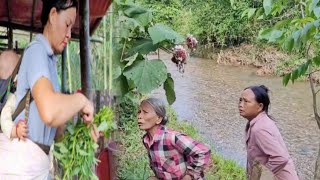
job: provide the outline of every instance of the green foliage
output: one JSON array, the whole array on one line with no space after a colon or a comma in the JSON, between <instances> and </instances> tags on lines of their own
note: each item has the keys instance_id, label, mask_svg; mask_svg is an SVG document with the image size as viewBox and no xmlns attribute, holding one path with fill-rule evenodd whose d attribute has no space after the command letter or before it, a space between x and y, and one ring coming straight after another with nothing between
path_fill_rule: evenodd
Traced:
<instances>
[{"instance_id":1,"label":"green foliage","mask_svg":"<svg viewBox=\"0 0 320 180\"><path fill-rule=\"evenodd\" d=\"M240 15L243 10L248 8L251 1L240 1L236 3L238 9L234 9L229 1L224 0L208 1L201 0L195 3L188 1L185 2L187 7L189 8L192 13L193 17L191 32L198 37L200 41L204 44L208 43L220 47L232 45L237 45L244 41L251 41L252 35L255 33L257 25L254 25L245 19L242 19ZM248 12L252 15L252 9Z\"/></svg>"},{"instance_id":2,"label":"green foliage","mask_svg":"<svg viewBox=\"0 0 320 180\"><path fill-rule=\"evenodd\" d=\"M139 105L136 99L134 98L130 98L129 96L125 96L120 103L119 117L120 121L119 120L120 126L120 127L124 127L122 126L128 121L134 121L137 117L138 107Z\"/></svg>"},{"instance_id":3,"label":"green foliage","mask_svg":"<svg viewBox=\"0 0 320 180\"><path fill-rule=\"evenodd\" d=\"M143 60L136 60L130 67L125 69L123 73L126 78L133 81L133 82L136 86L138 91L141 93L148 93L157 88L166 81L167 77L167 70L165 64L160 60L149 60L151 61Z\"/></svg>"},{"instance_id":4,"label":"green foliage","mask_svg":"<svg viewBox=\"0 0 320 180\"><path fill-rule=\"evenodd\" d=\"M173 104L173 103L176 99L175 93L174 90L174 82L172 78L170 73L168 73L168 77L165 82L164 85L164 87L167 99L169 104Z\"/></svg>"},{"instance_id":5,"label":"green foliage","mask_svg":"<svg viewBox=\"0 0 320 180\"><path fill-rule=\"evenodd\" d=\"M186 35L191 32L191 28L192 12L188 10L189 9L183 7L183 4L179 1L181 0L169 0L165 1L159 0L147 0L149 1L138 0L138 2L151 9L153 14L153 19L154 23L160 23L168 26L173 28L176 31L182 34L182 35Z\"/></svg>"},{"instance_id":6,"label":"green foliage","mask_svg":"<svg viewBox=\"0 0 320 180\"><path fill-rule=\"evenodd\" d=\"M168 78L168 82L173 79L167 75L167 69L162 60L157 59L149 60L146 55L151 52L163 47L170 49L177 43L181 43L183 39L179 34L166 25L158 24L153 25L152 20L153 16L149 10L135 4L128 2L125 3L120 1L116 1L119 16L117 23L119 24L120 38L115 49L114 58L115 60L113 66L116 73L114 77L114 87L116 94L123 96L134 91L138 93L145 94L149 93L153 90L160 87ZM170 91L169 103L173 103L174 91ZM175 84L171 83L171 87Z\"/></svg>"},{"instance_id":7,"label":"green foliage","mask_svg":"<svg viewBox=\"0 0 320 180\"><path fill-rule=\"evenodd\" d=\"M77 174L80 179L87 179L84 177L88 177L91 179L98 179L95 174L91 169L93 166L97 164L98 160L95 158L94 153L98 146L97 144L93 142L92 138L90 137L90 133L88 129L85 124L80 122L75 125L75 127L72 123L68 123L67 130L62 141L63 142L55 143L55 148L53 154L59 161L62 168L64 174L62 179L70 179ZM62 177L56 177L59 179Z\"/></svg>"},{"instance_id":8,"label":"green foliage","mask_svg":"<svg viewBox=\"0 0 320 180\"><path fill-rule=\"evenodd\" d=\"M112 109L109 108L105 106L95 115L94 119L94 123L99 125L98 126L97 129L99 130L97 131L104 132L104 136L107 138L109 137L111 132L117 128L117 127L114 121L114 114L112 110Z\"/></svg>"},{"instance_id":9,"label":"green foliage","mask_svg":"<svg viewBox=\"0 0 320 180\"><path fill-rule=\"evenodd\" d=\"M129 113L125 113L127 118L124 122L120 137L124 152L120 155L119 160L119 164L118 179L125 179L136 180L145 179L154 174L149 166L149 161L147 153L141 139L145 132L140 130L137 125L136 119L136 115L129 116ZM226 160L222 157L218 155L214 152L212 152L212 156L213 164L205 174L206 178L211 180L226 179L230 179L245 180L245 170L242 168L237 166L234 161ZM187 123L179 121L175 112L170 106L168 109L168 116L169 118L168 127L178 131L186 134L197 140L204 141L199 135L194 127ZM130 101L124 101L123 105L120 110L120 112L128 112L125 110L130 110L134 108L131 100L126 99Z\"/></svg>"},{"instance_id":10,"label":"green foliage","mask_svg":"<svg viewBox=\"0 0 320 180\"><path fill-rule=\"evenodd\" d=\"M281 48L290 52L296 52L300 53L304 56L299 62L297 67L291 72L287 74L283 77L283 84L286 86L291 78L292 83L299 78L308 75L306 71L312 67L318 68L319 64L318 52L319 42L319 27L320 23L319 14L320 7L317 0L307 0L303 3L297 2L296 6L299 6L301 9L301 16L293 16L289 18L282 20L278 22L273 26L269 28L262 29L259 33L259 38L278 44ZM283 13L287 13L286 11L295 5L286 0L284 0L273 2L270 0L263 0L263 6L259 9L263 9L265 16L278 16ZM315 52L309 52L311 48Z\"/></svg>"},{"instance_id":11,"label":"green foliage","mask_svg":"<svg viewBox=\"0 0 320 180\"><path fill-rule=\"evenodd\" d=\"M152 27L149 28L148 31L153 41L153 44L157 44L158 43L166 40L170 40L174 42L176 44L182 43L184 40L179 34L170 28L164 25L160 24L157 24Z\"/></svg>"},{"instance_id":12,"label":"green foliage","mask_svg":"<svg viewBox=\"0 0 320 180\"><path fill-rule=\"evenodd\" d=\"M88 128L87 125L78 120L75 126L71 121L67 125L67 130L64 135L62 141L54 144L54 148L53 155L58 159L63 172L63 177L55 177L58 179L72 179L72 177L77 175L79 179L98 179L96 176L94 171L92 171L93 166L99 162L95 157L95 150L99 147L93 140L90 135L90 130L92 127ZM115 129L116 127L113 120L114 116L112 111L109 107L105 107L95 115L94 119L94 123L98 125L98 130L104 133L107 138L111 131Z\"/></svg>"}]
</instances>

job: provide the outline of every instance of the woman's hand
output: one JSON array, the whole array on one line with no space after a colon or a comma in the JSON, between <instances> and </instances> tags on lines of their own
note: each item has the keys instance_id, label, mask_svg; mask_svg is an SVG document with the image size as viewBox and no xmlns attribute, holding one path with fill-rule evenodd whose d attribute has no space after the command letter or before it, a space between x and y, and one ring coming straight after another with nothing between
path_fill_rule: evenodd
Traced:
<instances>
[{"instance_id":1,"label":"woman's hand","mask_svg":"<svg viewBox=\"0 0 320 180\"><path fill-rule=\"evenodd\" d=\"M94 118L93 116L94 112L94 107L92 102L88 100L87 101L85 105L81 110L82 116L84 123L89 124L91 124L93 122Z\"/></svg>"},{"instance_id":2,"label":"woman's hand","mask_svg":"<svg viewBox=\"0 0 320 180\"><path fill-rule=\"evenodd\" d=\"M17 123L19 124L16 124L16 135L19 139L23 140L27 140L26 139L28 135L28 131L27 122L25 120L21 120Z\"/></svg>"}]
</instances>

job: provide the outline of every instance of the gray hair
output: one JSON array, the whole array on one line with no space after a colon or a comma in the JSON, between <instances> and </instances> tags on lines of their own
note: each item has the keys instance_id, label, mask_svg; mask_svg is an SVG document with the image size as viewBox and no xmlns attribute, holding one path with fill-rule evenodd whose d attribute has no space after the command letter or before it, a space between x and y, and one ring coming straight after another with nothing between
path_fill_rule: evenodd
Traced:
<instances>
[{"instance_id":1,"label":"gray hair","mask_svg":"<svg viewBox=\"0 0 320 180\"><path fill-rule=\"evenodd\" d=\"M158 116L162 118L162 120L160 124L164 125L166 124L168 120L166 114L166 106L162 100L157 98L147 98L142 101L140 105L145 104L143 103L148 103L154 110Z\"/></svg>"}]
</instances>

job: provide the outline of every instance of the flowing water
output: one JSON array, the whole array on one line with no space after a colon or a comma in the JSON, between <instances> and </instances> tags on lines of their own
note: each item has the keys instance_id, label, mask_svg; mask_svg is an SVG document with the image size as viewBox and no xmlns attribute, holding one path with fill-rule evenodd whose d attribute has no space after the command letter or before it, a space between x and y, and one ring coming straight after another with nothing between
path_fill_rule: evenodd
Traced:
<instances>
[{"instance_id":1,"label":"flowing water","mask_svg":"<svg viewBox=\"0 0 320 180\"><path fill-rule=\"evenodd\" d=\"M239 115L237 107L241 91L247 86L264 84L270 89L271 105L270 113L275 119L276 123L282 134L292 158L293 158L299 176L301 180L312 180L318 148L320 133L313 116L312 101L311 93L308 82L300 82L293 84L289 84L286 88L282 84L282 79L278 77L260 77L255 74L256 69L248 67L239 67L219 65L212 60L197 58L190 58L186 67L186 72L182 74L178 72L175 66L170 60L171 56L167 54L161 53L160 58L164 60L175 81L175 90L177 99L173 105L178 114L179 119L187 121L195 127L205 139L210 144L214 145L216 150L226 158L234 160L241 166L245 166L246 162L246 153L244 139L244 129L247 121ZM164 97L164 91L158 90L153 93L156 96Z\"/></svg>"}]
</instances>

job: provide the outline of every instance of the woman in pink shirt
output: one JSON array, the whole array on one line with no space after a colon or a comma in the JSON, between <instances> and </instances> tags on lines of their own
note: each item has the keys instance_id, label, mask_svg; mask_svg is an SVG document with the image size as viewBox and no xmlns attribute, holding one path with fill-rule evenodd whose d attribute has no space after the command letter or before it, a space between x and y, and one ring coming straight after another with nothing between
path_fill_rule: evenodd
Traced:
<instances>
[{"instance_id":1,"label":"woman in pink shirt","mask_svg":"<svg viewBox=\"0 0 320 180\"><path fill-rule=\"evenodd\" d=\"M272 119L268 114L268 110L270 102L268 94L268 90L265 86L261 85L262 86L252 86L247 88L243 91L239 100L239 109L240 115L248 120L246 128L246 138L247 160L247 175L249 180L252 172L253 162L257 161L268 168L274 175L278 180L299 180L292 160L289 154L285 144L281 135L277 127Z\"/></svg>"}]
</instances>

